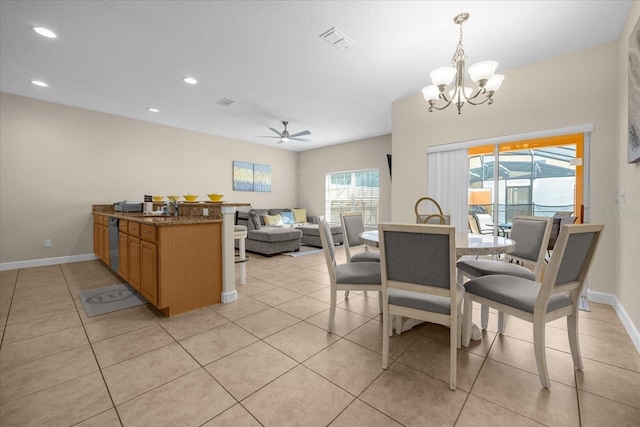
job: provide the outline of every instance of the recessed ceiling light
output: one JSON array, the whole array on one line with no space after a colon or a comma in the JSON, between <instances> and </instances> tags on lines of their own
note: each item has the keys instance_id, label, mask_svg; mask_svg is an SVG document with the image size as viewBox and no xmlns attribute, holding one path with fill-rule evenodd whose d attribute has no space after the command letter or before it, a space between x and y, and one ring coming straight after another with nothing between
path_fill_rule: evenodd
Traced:
<instances>
[{"instance_id":1,"label":"recessed ceiling light","mask_svg":"<svg viewBox=\"0 0 640 427\"><path fill-rule=\"evenodd\" d=\"M196 79L191 77L186 77L182 80L186 83L189 84L194 85L198 83Z\"/></svg>"},{"instance_id":2,"label":"recessed ceiling light","mask_svg":"<svg viewBox=\"0 0 640 427\"><path fill-rule=\"evenodd\" d=\"M37 33L45 37L50 38L57 38L57 35L52 31L46 28L42 27L34 27L33 30Z\"/></svg>"},{"instance_id":3,"label":"recessed ceiling light","mask_svg":"<svg viewBox=\"0 0 640 427\"><path fill-rule=\"evenodd\" d=\"M150 112L157 113L161 110L154 108L147 108L147 110Z\"/></svg>"},{"instance_id":4,"label":"recessed ceiling light","mask_svg":"<svg viewBox=\"0 0 640 427\"><path fill-rule=\"evenodd\" d=\"M37 86L44 87L48 87L48 84L42 81L36 80L31 80L31 83Z\"/></svg>"}]
</instances>

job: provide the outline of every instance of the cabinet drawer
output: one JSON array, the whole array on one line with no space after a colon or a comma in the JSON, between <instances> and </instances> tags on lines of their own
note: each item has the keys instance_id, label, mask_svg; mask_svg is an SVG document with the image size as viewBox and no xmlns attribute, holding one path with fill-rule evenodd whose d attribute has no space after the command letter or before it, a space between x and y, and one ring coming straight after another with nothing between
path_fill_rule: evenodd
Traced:
<instances>
[{"instance_id":1,"label":"cabinet drawer","mask_svg":"<svg viewBox=\"0 0 640 427\"><path fill-rule=\"evenodd\" d=\"M141 238L144 240L151 242L156 242L157 234L157 227L155 226L150 225L146 224L142 224L140 229L141 231Z\"/></svg>"},{"instance_id":2,"label":"cabinet drawer","mask_svg":"<svg viewBox=\"0 0 640 427\"><path fill-rule=\"evenodd\" d=\"M124 233L128 233L128 224L129 222L125 220L119 220L119 231L123 232Z\"/></svg>"},{"instance_id":3,"label":"cabinet drawer","mask_svg":"<svg viewBox=\"0 0 640 427\"><path fill-rule=\"evenodd\" d=\"M128 234L136 237L140 237L140 224L136 222L129 222L128 225Z\"/></svg>"}]
</instances>

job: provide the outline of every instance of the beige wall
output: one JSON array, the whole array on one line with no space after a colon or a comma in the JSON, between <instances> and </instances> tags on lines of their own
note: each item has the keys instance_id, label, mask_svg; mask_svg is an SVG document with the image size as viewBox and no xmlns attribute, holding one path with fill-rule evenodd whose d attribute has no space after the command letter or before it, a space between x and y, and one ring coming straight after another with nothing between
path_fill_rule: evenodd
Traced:
<instances>
[{"instance_id":1,"label":"beige wall","mask_svg":"<svg viewBox=\"0 0 640 427\"><path fill-rule=\"evenodd\" d=\"M380 172L380 198L379 221L389 221L391 217L390 202L391 198L390 189L391 181L389 173L386 154L391 154L391 134L303 152L299 153L298 199L301 207L306 207L309 213L315 216L324 214L325 177L327 173L377 168Z\"/></svg>"},{"instance_id":2,"label":"beige wall","mask_svg":"<svg viewBox=\"0 0 640 427\"><path fill-rule=\"evenodd\" d=\"M624 190L626 202L617 205L613 208L621 214L616 220L619 224L617 238L618 242L615 267L618 271L618 281L615 293L635 325L640 329L640 182L640 163L627 164L627 152L628 134L627 129L628 107L628 44L632 29L640 17L640 0L633 3L620 39L617 62L619 65L617 79L619 83L618 90L618 150L616 161L614 165L618 171L618 191Z\"/></svg>"},{"instance_id":3,"label":"beige wall","mask_svg":"<svg viewBox=\"0 0 640 427\"><path fill-rule=\"evenodd\" d=\"M615 203L614 192L623 184L628 195L627 205L638 207L638 167L622 164L622 146L626 147L626 124L621 136L626 119L626 107L622 111L618 82L624 73L618 68L627 67L618 41L572 53L519 68L504 71L505 81L491 106L465 106L460 116L453 106L444 111L428 113L428 104L420 93L393 103L393 156L395 166L393 180L391 217L393 221L413 221L413 203L426 192L426 147L443 144L553 129L592 123L595 127L591 139L591 222L605 223L605 232L590 275L590 290L610 295L617 294L635 324L640 325L637 284L638 244L638 217L622 219L603 214L620 208ZM634 232L621 241L620 236L632 221ZM618 167L625 170L619 178L615 171ZM634 9L636 16L638 7L636 2ZM630 255L620 256L626 250Z\"/></svg>"},{"instance_id":4,"label":"beige wall","mask_svg":"<svg viewBox=\"0 0 640 427\"><path fill-rule=\"evenodd\" d=\"M92 254L92 234L91 205L122 200L141 201L145 193L164 195L194 193L205 199L208 192L224 193L226 201L249 202L256 206L297 206L297 153L269 147L169 127L2 93L0 102L0 263ZM232 164L234 160L272 165L272 193L232 192ZM53 248L44 249L44 239L53 239Z\"/></svg>"},{"instance_id":5,"label":"beige wall","mask_svg":"<svg viewBox=\"0 0 640 427\"><path fill-rule=\"evenodd\" d=\"M619 164L620 117L618 95L619 43L614 42L515 69L506 70L504 83L491 106L465 106L460 116L453 106L444 111L427 113L428 104L419 94L393 103L393 155L395 164L392 194L392 221L413 221L413 203L426 193L426 160L425 149L429 146L594 123L595 128L591 140L591 221L606 224L605 232L591 272L590 290L611 294L615 293L619 279L619 219L603 216L601 212L615 210L614 193L618 186L618 178L614 170ZM625 301L628 306L637 304L638 299ZM628 246L638 245L637 237L635 242L628 241Z\"/></svg>"}]
</instances>

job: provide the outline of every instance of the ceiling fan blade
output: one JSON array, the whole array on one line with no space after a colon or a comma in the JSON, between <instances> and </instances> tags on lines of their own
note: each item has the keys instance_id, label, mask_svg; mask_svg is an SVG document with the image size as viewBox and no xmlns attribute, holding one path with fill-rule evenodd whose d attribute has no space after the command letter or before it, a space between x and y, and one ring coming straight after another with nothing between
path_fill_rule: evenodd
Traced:
<instances>
[{"instance_id":1,"label":"ceiling fan blade","mask_svg":"<svg viewBox=\"0 0 640 427\"><path fill-rule=\"evenodd\" d=\"M282 136L272 136L268 135L270 136L255 136L257 137L272 138L282 138Z\"/></svg>"},{"instance_id":2,"label":"ceiling fan blade","mask_svg":"<svg viewBox=\"0 0 640 427\"><path fill-rule=\"evenodd\" d=\"M306 130L299 132L289 136L291 137L289 138L293 138L306 135L310 135L311 133L310 131Z\"/></svg>"},{"instance_id":3,"label":"ceiling fan blade","mask_svg":"<svg viewBox=\"0 0 640 427\"><path fill-rule=\"evenodd\" d=\"M285 140L284 142L281 138L277 143L277 144L281 144L285 142Z\"/></svg>"},{"instance_id":4,"label":"ceiling fan blade","mask_svg":"<svg viewBox=\"0 0 640 427\"><path fill-rule=\"evenodd\" d=\"M311 139L298 138L294 138L290 137L290 140L292 140L304 142L311 142Z\"/></svg>"},{"instance_id":5,"label":"ceiling fan blade","mask_svg":"<svg viewBox=\"0 0 640 427\"><path fill-rule=\"evenodd\" d=\"M269 127L269 129L278 135L280 136L278 137L282 137L282 133L273 128Z\"/></svg>"}]
</instances>

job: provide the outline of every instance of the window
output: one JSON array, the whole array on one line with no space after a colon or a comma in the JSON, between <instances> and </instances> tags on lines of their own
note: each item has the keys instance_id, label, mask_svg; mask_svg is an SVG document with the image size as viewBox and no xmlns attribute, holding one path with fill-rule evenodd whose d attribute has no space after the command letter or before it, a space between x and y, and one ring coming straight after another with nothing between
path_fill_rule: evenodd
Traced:
<instances>
[{"instance_id":1,"label":"window","mask_svg":"<svg viewBox=\"0 0 640 427\"><path fill-rule=\"evenodd\" d=\"M378 225L379 189L379 169L368 169L370 170L350 171L332 173L326 174L325 217L328 222L340 223L341 212L362 212L365 225Z\"/></svg>"}]
</instances>

